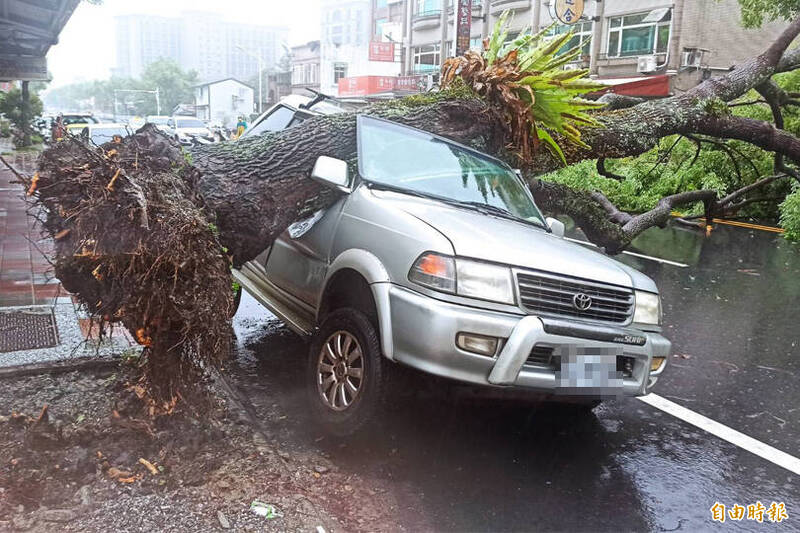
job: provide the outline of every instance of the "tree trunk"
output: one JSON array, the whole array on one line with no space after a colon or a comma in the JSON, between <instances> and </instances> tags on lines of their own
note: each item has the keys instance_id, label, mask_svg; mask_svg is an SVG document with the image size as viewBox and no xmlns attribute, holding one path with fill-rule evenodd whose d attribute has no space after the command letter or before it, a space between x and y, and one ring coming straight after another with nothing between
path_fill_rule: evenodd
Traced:
<instances>
[{"instance_id":1,"label":"tree trunk","mask_svg":"<svg viewBox=\"0 0 800 533\"><path fill-rule=\"evenodd\" d=\"M314 117L288 130L242 139L234 143L224 143L202 146L192 151L192 163L196 170L192 175L192 186L205 206L214 214L221 241L229 250L237 266L255 257L289 225L332 203L339 194L321 186L309 177L316 159L323 155L349 161L352 173L357 172L356 113L344 113L335 115ZM409 101L402 100L372 106L368 111L371 116L390 119L496 153L503 145L504 127L497 116L481 100L473 98L465 99L436 95Z\"/></svg>"}]
</instances>

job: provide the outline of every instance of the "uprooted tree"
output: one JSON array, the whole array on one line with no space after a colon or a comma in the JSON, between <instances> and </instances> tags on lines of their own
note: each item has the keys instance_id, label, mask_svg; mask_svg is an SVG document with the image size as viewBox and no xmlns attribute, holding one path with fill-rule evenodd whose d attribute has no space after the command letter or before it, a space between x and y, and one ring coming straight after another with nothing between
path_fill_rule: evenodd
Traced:
<instances>
[{"instance_id":1,"label":"uprooted tree","mask_svg":"<svg viewBox=\"0 0 800 533\"><path fill-rule=\"evenodd\" d=\"M33 201L46 209L38 211L44 228L56 241L55 274L101 322L122 322L146 348L143 379L156 401L169 401L181 393L181 385L201 379L207 366L218 364L228 353L232 299L230 269L256 257L289 225L331 204L339 193L323 187L308 177L317 157L326 155L352 162L356 160L356 112L312 118L288 130L197 148L188 153L148 125L122 143L93 148L69 139L44 152L38 172L24 182ZM497 156L522 170L540 207L548 213L570 215L590 239L610 253L618 252L647 227L664 224L674 207L702 202L709 217L745 200L756 189L776 180L798 178L793 165L800 162L800 140L781 128L781 108L794 102L771 79L774 74L800 68L800 49L786 51L800 31L800 19L795 21L761 54L683 94L660 100L640 102L612 100L606 109L580 97L599 88L581 72L560 70L577 51L557 54L569 36L522 35L509 45L498 27L481 55L473 52L446 62L442 75L442 91L376 104L359 111L436 133ZM651 211L635 214L623 213L602 195L577 191L536 177L556 168L586 160L636 156L652 148L664 137L677 134L746 141L775 154L775 174L721 198L714 191L696 190L665 197ZM754 88L772 105L774 123L734 116L726 105Z\"/></svg>"}]
</instances>

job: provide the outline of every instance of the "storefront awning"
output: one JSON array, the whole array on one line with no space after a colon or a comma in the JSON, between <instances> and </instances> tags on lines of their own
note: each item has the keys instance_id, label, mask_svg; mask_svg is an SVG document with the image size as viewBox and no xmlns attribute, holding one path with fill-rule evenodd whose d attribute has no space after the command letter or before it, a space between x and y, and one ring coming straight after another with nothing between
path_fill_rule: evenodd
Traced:
<instances>
[{"instance_id":1,"label":"storefront awning","mask_svg":"<svg viewBox=\"0 0 800 533\"><path fill-rule=\"evenodd\" d=\"M597 94L613 93L621 95L641 97L665 97L670 95L670 83L668 75L657 75L653 76L642 76L621 78L595 79L599 82L608 85L608 88L598 92Z\"/></svg>"},{"instance_id":2,"label":"storefront awning","mask_svg":"<svg viewBox=\"0 0 800 533\"><path fill-rule=\"evenodd\" d=\"M47 71L45 57L50 47L58 42L58 36L81 0L0 0L0 81L27 80L40 80L47 79Z\"/></svg>"}]
</instances>

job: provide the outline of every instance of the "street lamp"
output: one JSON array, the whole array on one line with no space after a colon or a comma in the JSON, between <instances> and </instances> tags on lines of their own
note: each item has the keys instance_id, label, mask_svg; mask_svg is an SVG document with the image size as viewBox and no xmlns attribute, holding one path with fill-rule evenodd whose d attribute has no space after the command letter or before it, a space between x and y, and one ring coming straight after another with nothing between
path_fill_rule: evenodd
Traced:
<instances>
[{"instance_id":1,"label":"street lamp","mask_svg":"<svg viewBox=\"0 0 800 533\"><path fill-rule=\"evenodd\" d=\"M259 54L249 51L244 48L240 45L236 45L237 50L238 49L247 55L254 58L258 61L258 114L260 115L262 111L262 94L263 60Z\"/></svg>"},{"instance_id":2,"label":"street lamp","mask_svg":"<svg viewBox=\"0 0 800 533\"><path fill-rule=\"evenodd\" d=\"M117 107L117 93L137 93L154 94L156 102L157 110L156 114L160 116L160 104L159 89L157 88L154 90L144 90L122 89L114 89L114 115L116 121Z\"/></svg>"}]
</instances>

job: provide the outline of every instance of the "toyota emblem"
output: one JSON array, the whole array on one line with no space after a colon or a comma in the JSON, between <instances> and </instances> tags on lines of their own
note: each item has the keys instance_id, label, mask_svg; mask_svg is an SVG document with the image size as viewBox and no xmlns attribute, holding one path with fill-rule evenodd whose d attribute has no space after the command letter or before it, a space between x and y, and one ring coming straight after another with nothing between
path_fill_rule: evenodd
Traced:
<instances>
[{"instance_id":1,"label":"toyota emblem","mask_svg":"<svg viewBox=\"0 0 800 533\"><path fill-rule=\"evenodd\" d=\"M588 295L584 293L577 293L573 298L573 305L577 310L584 311L588 310L592 304L592 298Z\"/></svg>"}]
</instances>

